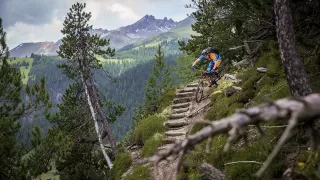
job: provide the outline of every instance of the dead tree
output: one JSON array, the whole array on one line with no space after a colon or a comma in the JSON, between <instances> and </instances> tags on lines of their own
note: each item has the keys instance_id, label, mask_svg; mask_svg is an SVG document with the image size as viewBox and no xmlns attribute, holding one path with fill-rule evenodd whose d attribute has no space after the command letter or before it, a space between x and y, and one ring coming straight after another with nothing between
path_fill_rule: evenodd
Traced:
<instances>
[{"instance_id":1,"label":"dead tree","mask_svg":"<svg viewBox=\"0 0 320 180\"><path fill-rule=\"evenodd\" d=\"M311 133L309 133L313 148L314 150L317 146L313 136L314 133L313 124L320 116L320 94L312 94L304 97L286 98L248 109L243 109L231 116L217 121L203 121L202 123L209 125L191 136L189 136L185 139L174 144L167 150L159 152L152 156L144 159L139 162L140 164L144 164L148 163L157 164L161 161L168 159L171 155L178 155L178 162L175 171L177 173L183 157L188 150L192 149L192 147L208 139L208 144L211 144L212 137L222 134L227 134L228 136L227 142L223 151L227 151L230 147L239 137L243 137L247 142L247 135L245 130L246 126L255 125L258 130L261 134L264 134L259 124L265 122L276 120L288 120L288 124L272 152L255 176L260 177L264 173L280 150L286 142L293 134L297 126L301 122L306 122Z\"/></svg>"}]
</instances>

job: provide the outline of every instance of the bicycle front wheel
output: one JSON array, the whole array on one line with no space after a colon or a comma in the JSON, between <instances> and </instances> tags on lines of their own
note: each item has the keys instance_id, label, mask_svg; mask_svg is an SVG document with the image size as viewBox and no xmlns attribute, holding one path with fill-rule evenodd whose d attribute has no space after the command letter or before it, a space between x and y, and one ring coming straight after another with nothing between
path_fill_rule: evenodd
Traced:
<instances>
[{"instance_id":1,"label":"bicycle front wheel","mask_svg":"<svg viewBox=\"0 0 320 180\"><path fill-rule=\"evenodd\" d=\"M203 81L199 81L197 86L195 98L196 98L196 102L199 103L201 100L203 95L203 91L204 87L203 88L204 84Z\"/></svg>"}]
</instances>

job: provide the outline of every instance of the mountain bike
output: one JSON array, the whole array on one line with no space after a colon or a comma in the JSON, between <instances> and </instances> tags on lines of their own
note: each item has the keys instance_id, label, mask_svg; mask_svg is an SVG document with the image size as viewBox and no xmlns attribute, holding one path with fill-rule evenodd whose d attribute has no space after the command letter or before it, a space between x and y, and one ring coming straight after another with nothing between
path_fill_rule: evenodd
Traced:
<instances>
[{"instance_id":1,"label":"mountain bike","mask_svg":"<svg viewBox=\"0 0 320 180\"><path fill-rule=\"evenodd\" d=\"M197 71L201 73L200 77L198 81L196 92L195 98L197 103L200 103L203 97L203 94L205 85L208 86L210 85L211 81L211 80L215 82L216 86L219 78L217 72L211 73L209 73L205 70L199 70Z\"/></svg>"}]
</instances>

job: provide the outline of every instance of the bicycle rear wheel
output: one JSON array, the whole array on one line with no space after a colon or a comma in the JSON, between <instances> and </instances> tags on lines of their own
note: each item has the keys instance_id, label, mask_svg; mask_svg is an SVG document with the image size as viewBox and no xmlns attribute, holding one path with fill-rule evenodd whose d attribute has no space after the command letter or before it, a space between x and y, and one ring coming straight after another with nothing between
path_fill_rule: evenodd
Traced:
<instances>
[{"instance_id":1,"label":"bicycle rear wheel","mask_svg":"<svg viewBox=\"0 0 320 180\"><path fill-rule=\"evenodd\" d=\"M204 87L203 88L204 84L202 80L200 81L199 81L197 86L195 98L196 98L196 102L199 103L201 100L203 95L203 91Z\"/></svg>"}]
</instances>

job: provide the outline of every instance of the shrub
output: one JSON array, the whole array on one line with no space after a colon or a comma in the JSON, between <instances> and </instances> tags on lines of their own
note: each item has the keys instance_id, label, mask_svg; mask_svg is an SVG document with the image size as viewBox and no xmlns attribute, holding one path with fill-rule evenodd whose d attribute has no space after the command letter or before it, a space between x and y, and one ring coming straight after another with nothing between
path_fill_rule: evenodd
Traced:
<instances>
[{"instance_id":1,"label":"shrub","mask_svg":"<svg viewBox=\"0 0 320 180\"><path fill-rule=\"evenodd\" d=\"M125 152L122 152L118 154L114 162L114 167L111 174L112 175L112 179L118 180L120 179L122 174L127 170L128 170L132 163L131 155L130 154Z\"/></svg>"},{"instance_id":2,"label":"shrub","mask_svg":"<svg viewBox=\"0 0 320 180\"><path fill-rule=\"evenodd\" d=\"M161 98L160 101L161 102L157 111L159 113L160 113L166 108L172 104L172 102L176 95L176 90L172 88L173 89L169 89L167 90L163 93Z\"/></svg>"},{"instance_id":3,"label":"shrub","mask_svg":"<svg viewBox=\"0 0 320 180\"><path fill-rule=\"evenodd\" d=\"M156 133L156 134L147 139L141 151L142 157L146 157L150 156L154 154L154 152L156 152L158 147L162 144L163 136L162 134Z\"/></svg>"},{"instance_id":4,"label":"shrub","mask_svg":"<svg viewBox=\"0 0 320 180\"><path fill-rule=\"evenodd\" d=\"M148 117L147 118L140 121L133 132L132 137L132 141L133 143L142 144L140 143L144 144L148 138L152 137L155 133L164 133L165 129L164 124L163 126L164 121L165 123L166 117L156 114Z\"/></svg>"}]
</instances>

